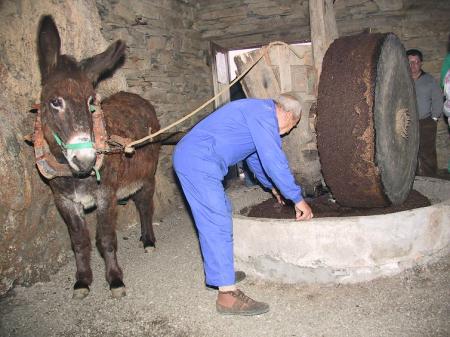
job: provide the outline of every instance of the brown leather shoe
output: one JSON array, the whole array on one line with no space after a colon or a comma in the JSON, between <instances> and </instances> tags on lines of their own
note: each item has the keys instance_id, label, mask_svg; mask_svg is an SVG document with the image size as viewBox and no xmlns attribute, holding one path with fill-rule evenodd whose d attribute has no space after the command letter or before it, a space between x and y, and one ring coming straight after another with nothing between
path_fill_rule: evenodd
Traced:
<instances>
[{"instance_id":1,"label":"brown leather shoe","mask_svg":"<svg viewBox=\"0 0 450 337\"><path fill-rule=\"evenodd\" d=\"M216 303L216 307L217 311L221 314L230 315L242 315L246 316L257 315L265 313L269 311L269 305L263 302L259 302L252 299L246 295L238 289L237 290L224 292L219 291Z\"/></svg>"}]
</instances>

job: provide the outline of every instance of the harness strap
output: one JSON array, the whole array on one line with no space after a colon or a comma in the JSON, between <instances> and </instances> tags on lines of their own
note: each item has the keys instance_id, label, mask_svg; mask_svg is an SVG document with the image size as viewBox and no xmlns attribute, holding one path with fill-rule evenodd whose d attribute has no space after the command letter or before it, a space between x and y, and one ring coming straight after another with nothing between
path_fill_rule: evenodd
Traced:
<instances>
[{"instance_id":1,"label":"harness strap","mask_svg":"<svg viewBox=\"0 0 450 337\"><path fill-rule=\"evenodd\" d=\"M43 134L42 129L41 119L39 111L38 111L34 125L34 149L37 168L44 177L49 180L54 178L64 176L71 176L72 173L68 165L63 164L59 163L51 153L49 149L48 145L44 138Z\"/></svg>"}]
</instances>

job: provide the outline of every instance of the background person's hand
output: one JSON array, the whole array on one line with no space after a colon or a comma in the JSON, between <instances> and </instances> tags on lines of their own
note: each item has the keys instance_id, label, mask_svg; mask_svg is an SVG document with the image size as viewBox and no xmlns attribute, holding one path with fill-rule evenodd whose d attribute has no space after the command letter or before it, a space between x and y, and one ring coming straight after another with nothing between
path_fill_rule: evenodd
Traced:
<instances>
[{"instance_id":1,"label":"background person's hand","mask_svg":"<svg viewBox=\"0 0 450 337\"><path fill-rule=\"evenodd\" d=\"M301 200L301 201L295 204L296 220L302 221L303 220L309 220L314 217L313 216L312 210L305 200Z\"/></svg>"},{"instance_id":2,"label":"background person's hand","mask_svg":"<svg viewBox=\"0 0 450 337\"><path fill-rule=\"evenodd\" d=\"M281 196L275 188L272 188L272 193L275 198L276 198L278 203L282 205L285 205L285 203Z\"/></svg>"}]
</instances>

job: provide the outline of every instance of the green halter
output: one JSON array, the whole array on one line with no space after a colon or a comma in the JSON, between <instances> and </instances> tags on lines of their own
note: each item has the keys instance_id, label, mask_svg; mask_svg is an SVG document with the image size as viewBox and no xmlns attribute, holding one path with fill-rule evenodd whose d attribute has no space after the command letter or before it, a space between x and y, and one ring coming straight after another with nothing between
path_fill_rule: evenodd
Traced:
<instances>
[{"instance_id":1,"label":"green halter","mask_svg":"<svg viewBox=\"0 0 450 337\"><path fill-rule=\"evenodd\" d=\"M69 150L67 149L75 150L91 148L94 148L94 143L90 141L88 141L77 143L69 144L65 144L55 132L53 132L53 135L58 145L64 150ZM95 173L96 177L96 179L99 183L100 179L100 174L98 170L94 167L93 169Z\"/></svg>"},{"instance_id":2,"label":"green halter","mask_svg":"<svg viewBox=\"0 0 450 337\"><path fill-rule=\"evenodd\" d=\"M83 142L70 144L65 144L55 132L53 132L53 135L58 145L63 149L68 150L66 149L71 149L75 150L89 148L94 148L94 143L90 141Z\"/></svg>"}]
</instances>

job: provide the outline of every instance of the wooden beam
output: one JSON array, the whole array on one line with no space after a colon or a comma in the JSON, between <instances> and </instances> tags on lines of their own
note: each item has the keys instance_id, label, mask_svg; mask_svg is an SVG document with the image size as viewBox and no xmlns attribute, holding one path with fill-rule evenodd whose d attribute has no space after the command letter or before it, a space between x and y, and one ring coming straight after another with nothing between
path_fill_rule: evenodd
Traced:
<instances>
[{"instance_id":1,"label":"wooden beam","mask_svg":"<svg viewBox=\"0 0 450 337\"><path fill-rule=\"evenodd\" d=\"M333 0L309 0L310 21L311 33L311 38L314 62L317 77L315 89L315 93L317 94L319 81L322 68L322 62L325 54L329 46L334 40L338 38L338 33L334 10L333 7Z\"/></svg>"}]
</instances>

